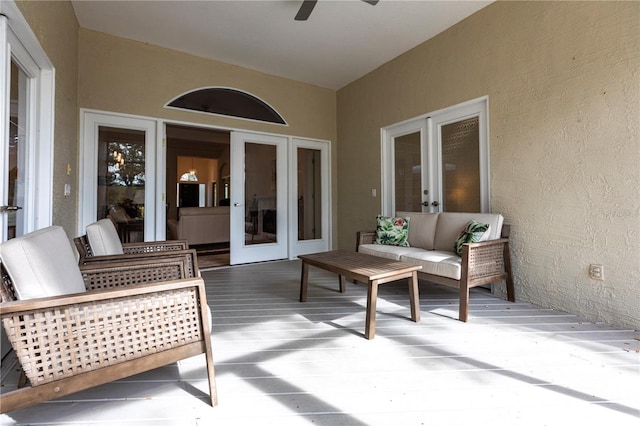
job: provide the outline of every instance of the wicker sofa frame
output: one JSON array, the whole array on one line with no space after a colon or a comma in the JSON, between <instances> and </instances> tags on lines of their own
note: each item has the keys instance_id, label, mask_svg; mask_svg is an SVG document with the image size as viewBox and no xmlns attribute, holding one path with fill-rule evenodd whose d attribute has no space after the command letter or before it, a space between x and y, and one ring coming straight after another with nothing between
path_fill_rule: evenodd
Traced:
<instances>
[{"instance_id":1,"label":"wicker sofa frame","mask_svg":"<svg viewBox=\"0 0 640 426\"><path fill-rule=\"evenodd\" d=\"M504 224L501 231L501 238L482 242L464 244L462 248L461 263L461 279L457 280L450 278L418 271L419 279L459 289L459 320L464 322L468 320L469 304L469 290L474 287L486 285L504 280L506 282L507 298L510 302L515 302L515 291L512 273L510 252L509 245L510 225ZM375 231L359 231L357 235L356 252L360 244L374 244L376 236Z\"/></svg>"},{"instance_id":2,"label":"wicker sofa frame","mask_svg":"<svg viewBox=\"0 0 640 426\"><path fill-rule=\"evenodd\" d=\"M205 354L211 406L218 405L204 280L193 276L192 264L187 252L170 258L162 257L79 266L88 292L70 295L18 301L9 275L1 264L0 319L30 386L24 386L25 379L16 389L0 394L0 412L9 412L163 366L199 354Z\"/></svg>"}]
</instances>

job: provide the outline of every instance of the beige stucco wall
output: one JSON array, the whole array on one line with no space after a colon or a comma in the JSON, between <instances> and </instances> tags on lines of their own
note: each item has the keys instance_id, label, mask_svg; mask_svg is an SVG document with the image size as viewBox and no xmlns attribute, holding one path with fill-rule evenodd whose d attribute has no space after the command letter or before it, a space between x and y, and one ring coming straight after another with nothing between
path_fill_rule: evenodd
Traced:
<instances>
[{"instance_id":1,"label":"beige stucco wall","mask_svg":"<svg viewBox=\"0 0 640 426\"><path fill-rule=\"evenodd\" d=\"M371 198L371 188L380 188L380 128L413 117L488 94L490 107L491 197L492 211L502 213L512 226L512 250L518 299L621 325L640 328L640 2L496 2L434 38L338 91L338 156L340 248L353 249L356 230L372 228L375 214L380 212L380 198ZM591 280L587 274L589 263L604 264L604 281Z\"/></svg>"},{"instance_id":2,"label":"beige stucco wall","mask_svg":"<svg viewBox=\"0 0 640 426\"><path fill-rule=\"evenodd\" d=\"M77 208L78 115L78 24L70 2L46 2L18 1L16 3L55 68L55 97L53 202L53 224L63 226L70 238L75 236ZM64 197L64 184L70 184L72 188L72 196ZM66 168L67 164L71 165L72 173L67 177Z\"/></svg>"},{"instance_id":3,"label":"beige stucco wall","mask_svg":"<svg viewBox=\"0 0 640 426\"><path fill-rule=\"evenodd\" d=\"M81 28L79 48L79 104L81 108L104 110L216 126L229 129L241 129L327 140L332 142L332 162L333 204L336 205L337 191L336 143L337 139L336 114L336 91L315 86L151 45L116 37ZM192 112L178 111L162 107L179 94L199 88L211 86L231 87L251 93L266 102L282 115L289 126L282 126ZM331 219L337 223L335 206ZM337 239L337 225L333 230L333 239Z\"/></svg>"}]
</instances>

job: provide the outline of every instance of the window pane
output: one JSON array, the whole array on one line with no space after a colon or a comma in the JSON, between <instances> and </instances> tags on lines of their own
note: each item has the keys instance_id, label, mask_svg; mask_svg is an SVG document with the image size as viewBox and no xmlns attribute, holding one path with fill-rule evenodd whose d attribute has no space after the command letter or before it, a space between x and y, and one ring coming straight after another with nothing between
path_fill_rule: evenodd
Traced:
<instances>
[{"instance_id":1,"label":"window pane","mask_svg":"<svg viewBox=\"0 0 640 426\"><path fill-rule=\"evenodd\" d=\"M245 244L256 244L277 242L276 228L277 216L276 198L277 194L277 180L276 157L277 149L275 145L245 143Z\"/></svg>"},{"instance_id":2,"label":"window pane","mask_svg":"<svg viewBox=\"0 0 640 426\"><path fill-rule=\"evenodd\" d=\"M143 241L144 237L143 233L145 194L145 132L143 131L105 127L101 126L99 130L98 143L98 169L97 213L98 219L109 217L115 222L122 242Z\"/></svg>"},{"instance_id":3,"label":"window pane","mask_svg":"<svg viewBox=\"0 0 640 426\"><path fill-rule=\"evenodd\" d=\"M453 212L481 212L480 191L479 137L478 116L465 120L442 126L441 130L442 140L442 176L444 211Z\"/></svg>"},{"instance_id":4,"label":"window pane","mask_svg":"<svg viewBox=\"0 0 640 426\"><path fill-rule=\"evenodd\" d=\"M405 135L394 139L395 166L395 211L404 211L417 212L421 211L421 178L421 161L420 132Z\"/></svg>"},{"instance_id":5,"label":"window pane","mask_svg":"<svg viewBox=\"0 0 640 426\"><path fill-rule=\"evenodd\" d=\"M320 197L321 193L321 151L312 149L299 148L297 154L298 174L298 192L297 196L298 202L298 240L309 240L321 238L322 234L321 220L322 216L322 209Z\"/></svg>"}]
</instances>

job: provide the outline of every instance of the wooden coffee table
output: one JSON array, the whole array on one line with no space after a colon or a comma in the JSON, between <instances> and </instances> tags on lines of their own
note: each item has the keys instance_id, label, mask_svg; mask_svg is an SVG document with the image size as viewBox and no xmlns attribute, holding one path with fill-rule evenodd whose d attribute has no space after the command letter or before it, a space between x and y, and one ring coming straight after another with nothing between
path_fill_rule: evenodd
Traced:
<instances>
[{"instance_id":1,"label":"wooden coffee table","mask_svg":"<svg viewBox=\"0 0 640 426\"><path fill-rule=\"evenodd\" d=\"M355 252L341 251L341 250L298 256L302 261L302 271L300 293L300 302L305 302L307 297L308 277L309 265L339 274L339 282L340 292L346 292L345 280L346 278L368 284L365 330L365 337L372 340L375 336L376 309L378 286L382 284L408 278L409 293L411 309L411 318L415 323L420 321L419 295L417 273L422 267L406 262L397 261Z\"/></svg>"}]
</instances>

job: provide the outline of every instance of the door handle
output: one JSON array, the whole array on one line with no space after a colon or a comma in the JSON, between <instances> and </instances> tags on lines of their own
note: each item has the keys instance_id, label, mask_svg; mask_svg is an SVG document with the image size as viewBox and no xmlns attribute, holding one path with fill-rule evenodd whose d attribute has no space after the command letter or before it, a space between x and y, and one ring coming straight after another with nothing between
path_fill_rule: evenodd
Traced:
<instances>
[{"instance_id":1,"label":"door handle","mask_svg":"<svg viewBox=\"0 0 640 426\"><path fill-rule=\"evenodd\" d=\"M437 201L434 201L430 204L435 207L436 207L440 205L441 204Z\"/></svg>"},{"instance_id":2,"label":"door handle","mask_svg":"<svg viewBox=\"0 0 640 426\"><path fill-rule=\"evenodd\" d=\"M5 212L12 211L16 211L22 209L22 207L20 206L0 206L0 213Z\"/></svg>"},{"instance_id":3,"label":"door handle","mask_svg":"<svg viewBox=\"0 0 640 426\"><path fill-rule=\"evenodd\" d=\"M234 207L237 207L242 206L242 203L240 203L236 202L235 204L234 202Z\"/></svg>"},{"instance_id":4,"label":"door handle","mask_svg":"<svg viewBox=\"0 0 640 426\"><path fill-rule=\"evenodd\" d=\"M427 201L425 201L420 204L426 207L430 206L429 205L429 202Z\"/></svg>"}]
</instances>

